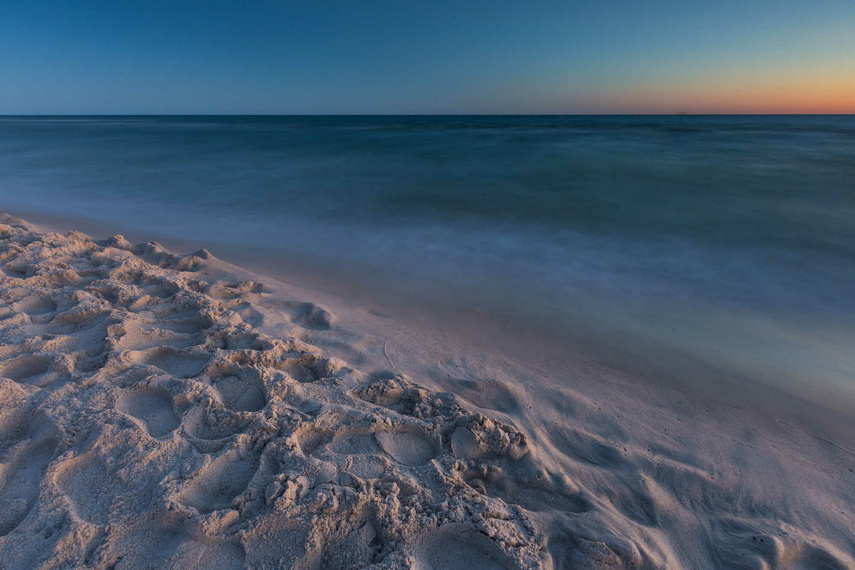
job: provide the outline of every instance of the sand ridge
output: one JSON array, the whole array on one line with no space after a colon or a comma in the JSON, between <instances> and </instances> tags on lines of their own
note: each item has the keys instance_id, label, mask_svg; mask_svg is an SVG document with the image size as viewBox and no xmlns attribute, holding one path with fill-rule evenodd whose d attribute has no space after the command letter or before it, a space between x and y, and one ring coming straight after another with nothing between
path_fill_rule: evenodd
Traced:
<instances>
[{"instance_id":1,"label":"sand ridge","mask_svg":"<svg viewBox=\"0 0 855 570\"><path fill-rule=\"evenodd\" d=\"M132 245L119 235L100 242L79 233L55 234L4 216L0 230L0 558L7 567L214 568L528 568L855 567L851 544L841 543L810 518L779 520L767 498L740 496L685 443L676 454L664 436L658 449L641 451L616 422L605 438L586 417L595 408L584 397L553 399L564 420L542 407L543 424L533 424L525 396L507 379L452 355L439 357L439 368L457 391L427 389L440 381L416 373L387 341L381 348L389 369L359 368L364 358L328 309L305 299L278 299L262 281L212 279L215 258L205 250L180 257L153 243ZM259 328L273 313L305 335L265 334ZM323 333L353 358L342 359L305 341ZM853 519L830 513L831 525Z\"/></svg>"}]
</instances>

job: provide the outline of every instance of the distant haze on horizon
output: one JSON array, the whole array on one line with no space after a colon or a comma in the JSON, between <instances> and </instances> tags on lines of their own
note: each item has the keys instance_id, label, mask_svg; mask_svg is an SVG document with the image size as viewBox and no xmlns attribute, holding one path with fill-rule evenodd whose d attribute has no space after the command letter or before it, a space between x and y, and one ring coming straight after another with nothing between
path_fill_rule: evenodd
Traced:
<instances>
[{"instance_id":1,"label":"distant haze on horizon","mask_svg":"<svg viewBox=\"0 0 855 570\"><path fill-rule=\"evenodd\" d=\"M667 0L636 2L612 0L522 3L474 1L465 3L355 2L327 1L322 8L281 2L29 1L11 0L0 4L0 114L460 114L855 113L855 1L833 0L813 4L794 0L695 2Z\"/></svg>"}]
</instances>

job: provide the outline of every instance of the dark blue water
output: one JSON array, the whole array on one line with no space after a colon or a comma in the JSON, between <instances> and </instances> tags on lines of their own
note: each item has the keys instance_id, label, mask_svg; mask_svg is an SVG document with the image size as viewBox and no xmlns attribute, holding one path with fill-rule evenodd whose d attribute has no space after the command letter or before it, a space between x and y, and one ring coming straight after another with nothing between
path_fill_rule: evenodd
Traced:
<instances>
[{"instance_id":1,"label":"dark blue water","mask_svg":"<svg viewBox=\"0 0 855 570\"><path fill-rule=\"evenodd\" d=\"M561 327L654 341L708 360L719 361L812 394L855 391L855 117L849 116L523 117L0 117L0 208L91 217L166 237L191 238L213 244L228 242L306 258L343 280L355 274L383 288L454 301Z\"/></svg>"}]
</instances>

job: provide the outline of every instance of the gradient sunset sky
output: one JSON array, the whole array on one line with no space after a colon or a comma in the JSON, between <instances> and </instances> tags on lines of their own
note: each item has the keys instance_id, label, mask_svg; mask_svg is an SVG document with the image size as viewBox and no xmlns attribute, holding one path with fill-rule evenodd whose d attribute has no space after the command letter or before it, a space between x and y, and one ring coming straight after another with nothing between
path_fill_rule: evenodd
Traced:
<instances>
[{"instance_id":1,"label":"gradient sunset sky","mask_svg":"<svg viewBox=\"0 0 855 570\"><path fill-rule=\"evenodd\" d=\"M261 114L628 113L855 113L855 1L850 0L618 1L509 2L500 0L463 2L369 1L290 2L155 1L7 1L0 2L0 114L178 114L257 113Z\"/></svg>"}]
</instances>

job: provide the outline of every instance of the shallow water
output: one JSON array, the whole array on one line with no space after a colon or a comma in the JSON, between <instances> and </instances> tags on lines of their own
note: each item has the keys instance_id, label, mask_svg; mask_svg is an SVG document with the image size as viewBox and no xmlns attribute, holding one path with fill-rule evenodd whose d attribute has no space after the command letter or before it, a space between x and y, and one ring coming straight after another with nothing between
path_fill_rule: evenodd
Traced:
<instances>
[{"instance_id":1,"label":"shallow water","mask_svg":"<svg viewBox=\"0 0 855 570\"><path fill-rule=\"evenodd\" d=\"M345 279L357 278L377 289L472 306L536 324L610 339L619 351L638 343L656 345L792 389L799 395L843 408L855 399L855 116L648 116L636 117L0 117L0 208L87 217L160 236L212 243L265 248L265 255L304 259L320 271Z\"/></svg>"}]
</instances>

